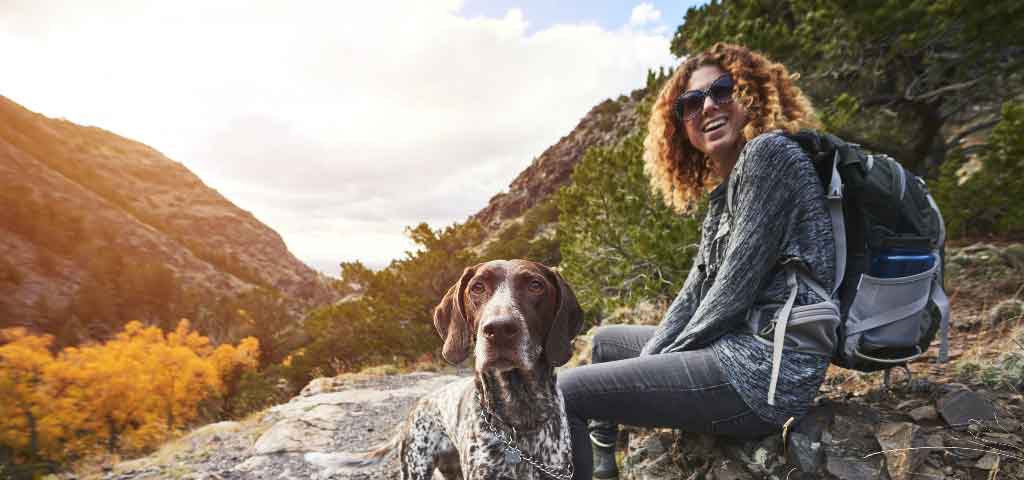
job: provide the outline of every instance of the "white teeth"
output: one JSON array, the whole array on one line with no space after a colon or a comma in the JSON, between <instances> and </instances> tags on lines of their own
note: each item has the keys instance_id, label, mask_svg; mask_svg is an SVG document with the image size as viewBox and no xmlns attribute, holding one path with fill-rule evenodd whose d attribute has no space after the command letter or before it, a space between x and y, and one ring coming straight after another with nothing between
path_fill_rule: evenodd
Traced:
<instances>
[{"instance_id":1,"label":"white teeth","mask_svg":"<svg viewBox=\"0 0 1024 480\"><path fill-rule=\"evenodd\" d=\"M705 125L703 131L706 132L717 128L725 125L726 121L725 119L718 119L713 121L712 121Z\"/></svg>"}]
</instances>

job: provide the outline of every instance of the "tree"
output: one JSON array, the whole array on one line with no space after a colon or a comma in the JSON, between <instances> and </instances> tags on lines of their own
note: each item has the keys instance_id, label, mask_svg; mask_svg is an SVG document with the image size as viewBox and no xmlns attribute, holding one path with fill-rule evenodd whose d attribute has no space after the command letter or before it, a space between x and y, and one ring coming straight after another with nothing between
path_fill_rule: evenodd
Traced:
<instances>
[{"instance_id":1,"label":"tree","mask_svg":"<svg viewBox=\"0 0 1024 480\"><path fill-rule=\"evenodd\" d=\"M643 172L642 145L645 131L634 132L615 147L595 147L587 151L573 173L571 182L556 194L561 215L557 233L561 246L563 271L585 309L608 311L620 305L632 305L641 300L669 299L676 294L689 270L699 236L697 217L677 215L660 198L652 193L648 178Z\"/></svg>"},{"instance_id":2,"label":"tree","mask_svg":"<svg viewBox=\"0 0 1024 480\"><path fill-rule=\"evenodd\" d=\"M359 286L360 296L353 300L323 307L311 313L302 325L307 337L313 340L292 357L291 380L297 383L306 382L313 371L354 370L366 365L414 359L426 352L438 349L440 345L432 323L432 311L451 285L458 280L464 268L481 260L470 248L479 244L483 237L483 229L473 222L465 224L456 224L436 230L422 223L405 231L420 248L413 252L406 252L405 258L396 260L380 271L370 270L360 262L342 263L342 283Z\"/></svg>"},{"instance_id":3,"label":"tree","mask_svg":"<svg viewBox=\"0 0 1024 480\"><path fill-rule=\"evenodd\" d=\"M979 155L980 170L965 178L959 176L958 171L967 158L960 150L952 157L958 160L944 164L936 198L945 219L948 237L979 236L993 234L1008 236L1021 236L1024 232L1024 205L1019 200L1024 197L1024 102L1007 102L1003 107L1002 120L995 128L989 140L989 148Z\"/></svg>"},{"instance_id":4,"label":"tree","mask_svg":"<svg viewBox=\"0 0 1024 480\"><path fill-rule=\"evenodd\" d=\"M679 57L698 52L719 41L738 43L763 52L801 75L801 87L811 95L829 129L874 150L889 153L919 174L936 175L945 155L970 134L990 129L996 124L1001 103L1022 93L1021 68L1024 57L1024 4L1013 0L854 0L737 0L716 2L689 9L672 42L671 51Z\"/></svg>"},{"instance_id":5,"label":"tree","mask_svg":"<svg viewBox=\"0 0 1024 480\"><path fill-rule=\"evenodd\" d=\"M0 398L5 399L0 404L0 443L10 447L33 463L43 457L43 450L53 448L46 442L51 436L49 430L55 426L50 422L52 411L44 375L45 371L54 360L49 350L52 340L49 336L36 337L29 335L23 327L3 330L0 340L6 343L0 347Z\"/></svg>"},{"instance_id":6,"label":"tree","mask_svg":"<svg viewBox=\"0 0 1024 480\"><path fill-rule=\"evenodd\" d=\"M111 453L143 451L162 440L171 432L194 422L204 401L229 394L233 386L258 364L259 348L256 338L245 338L237 345L223 344L215 348L207 338L190 329L189 322L183 320L174 331L166 334L157 327L145 327L141 322L129 322L116 337L105 343L65 349L55 356L50 352L53 337L29 335L24 329L0 330L0 393L5 401L0 404L0 447L12 450L19 462L65 461L104 448Z\"/></svg>"}]
</instances>

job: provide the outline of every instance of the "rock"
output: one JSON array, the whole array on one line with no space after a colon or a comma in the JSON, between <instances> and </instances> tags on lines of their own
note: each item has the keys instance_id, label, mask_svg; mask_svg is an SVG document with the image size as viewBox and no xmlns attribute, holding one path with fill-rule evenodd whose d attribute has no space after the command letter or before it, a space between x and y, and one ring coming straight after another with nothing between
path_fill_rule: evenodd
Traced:
<instances>
[{"instance_id":1,"label":"rock","mask_svg":"<svg viewBox=\"0 0 1024 480\"><path fill-rule=\"evenodd\" d=\"M727 459L715 463L709 471L707 479L712 480L753 480L756 478L741 465L737 462Z\"/></svg>"},{"instance_id":2,"label":"rock","mask_svg":"<svg viewBox=\"0 0 1024 480\"><path fill-rule=\"evenodd\" d=\"M629 434L629 445L620 472L620 480L657 480L673 478L686 478L687 474L667 452L663 444L662 433L656 432L648 434ZM691 444L686 448L702 448Z\"/></svg>"},{"instance_id":3,"label":"rock","mask_svg":"<svg viewBox=\"0 0 1024 480\"><path fill-rule=\"evenodd\" d=\"M919 423L925 421L937 420L938 414L934 406L926 405L914 409L909 412L909 414L914 421Z\"/></svg>"},{"instance_id":4,"label":"rock","mask_svg":"<svg viewBox=\"0 0 1024 480\"><path fill-rule=\"evenodd\" d=\"M265 456L254 456L235 466L234 470L241 472L252 472L260 469L267 465L271 460Z\"/></svg>"},{"instance_id":5,"label":"rock","mask_svg":"<svg viewBox=\"0 0 1024 480\"><path fill-rule=\"evenodd\" d=\"M919 469L918 475L923 479L935 479L937 480L946 478L945 474L941 468L933 467L929 465L924 465Z\"/></svg>"},{"instance_id":6,"label":"rock","mask_svg":"<svg viewBox=\"0 0 1024 480\"><path fill-rule=\"evenodd\" d=\"M973 422L987 422L996 419L996 412L991 403L979 395L969 390L964 389L951 391L940 398L937 403L937 410L948 425L954 428L962 428L967 427Z\"/></svg>"},{"instance_id":7,"label":"rock","mask_svg":"<svg viewBox=\"0 0 1024 480\"><path fill-rule=\"evenodd\" d=\"M847 404L836 407L834 421L830 430L831 436L831 445L840 445L845 449L851 449L864 455L878 451L878 444L875 438L875 426L879 424L881 419L877 410L863 405Z\"/></svg>"},{"instance_id":8,"label":"rock","mask_svg":"<svg viewBox=\"0 0 1024 480\"><path fill-rule=\"evenodd\" d=\"M1013 298L1009 298L998 303L989 310L987 317L987 322L990 327L995 327L1007 322L1018 322L1024 314L1024 301Z\"/></svg>"},{"instance_id":9,"label":"rock","mask_svg":"<svg viewBox=\"0 0 1024 480\"><path fill-rule=\"evenodd\" d=\"M960 435L951 433L944 438L944 446L949 448L948 452L952 457L970 460L975 460L981 457L985 451L980 451L978 442L969 435Z\"/></svg>"},{"instance_id":10,"label":"rock","mask_svg":"<svg viewBox=\"0 0 1024 480\"><path fill-rule=\"evenodd\" d=\"M851 458L845 457L829 457L826 462L826 468L829 474L833 475L840 480L866 480L879 479L883 474L881 466L880 456L875 456L870 459L866 459L858 457Z\"/></svg>"},{"instance_id":11,"label":"rock","mask_svg":"<svg viewBox=\"0 0 1024 480\"><path fill-rule=\"evenodd\" d=\"M645 443L645 449L648 456L653 457L659 456L667 452L666 448L661 435L656 434L648 437ZM667 440L671 443L671 439Z\"/></svg>"},{"instance_id":12,"label":"rock","mask_svg":"<svg viewBox=\"0 0 1024 480\"><path fill-rule=\"evenodd\" d=\"M334 377L320 377L312 380L301 390L299 396L311 396L326 393L331 393L337 391L338 387Z\"/></svg>"},{"instance_id":13,"label":"rock","mask_svg":"<svg viewBox=\"0 0 1024 480\"><path fill-rule=\"evenodd\" d=\"M908 480L927 457L928 451L916 449L925 446L925 438L919 426L908 422L889 422L879 426L876 437L880 446L885 453L887 469L891 480Z\"/></svg>"},{"instance_id":14,"label":"rock","mask_svg":"<svg viewBox=\"0 0 1024 480\"><path fill-rule=\"evenodd\" d=\"M906 400L899 403L896 407L897 410L902 411L911 410L921 405L923 401L919 399L909 399L911 400Z\"/></svg>"},{"instance_id":15,"label":"rock","mask_svg":"<svg viewBox=\"0 0 1024 480\"><path fill-rule=\"evenodd\" d=\"M825 450L822 443L831 443L832 434L828 430L834 421L835 416L833 408L826 404L821 406L812 408L810 412L799 420L793 427L787 438L787 459L789 463L797 466L801 472L808 473L818 472L824 463Z\"/></svg>"},{"instance_id":16,"label":"rock","mask_svg":"<svg viewBox=\"0 0 1024 480\"><path fill-rule=\"evenodd\" d=\"M1007 246L1003 251L1003 255L1012 267L1018 270L1024 270L1024 244L1016 243Z\"/></svg>"},{"instance_id":17,"label":"rock","mask_svg":"<svg viewBox=\"0 0 1024 480\"><path fill-rule=\"evenodd\" d=\"M989 471L987 470L992 470L998 465L999 459L998 455L994 453L987 453L980 458L974 466L979 469Z\"/></svg>"},{"instance_id":18,"label":"rock","mask_svg":"<svg viewBox=\"0 0 1024 480\"><path fill-rule=\"evenodd\" d=\"M789 462L797 466L801 472L808 473L812 473L817 472L824 462L824 450L820 441L816 442L812 441L807 435L800 433L793 433L789 435L787 453Z\"/></svg>"}]
</instances>

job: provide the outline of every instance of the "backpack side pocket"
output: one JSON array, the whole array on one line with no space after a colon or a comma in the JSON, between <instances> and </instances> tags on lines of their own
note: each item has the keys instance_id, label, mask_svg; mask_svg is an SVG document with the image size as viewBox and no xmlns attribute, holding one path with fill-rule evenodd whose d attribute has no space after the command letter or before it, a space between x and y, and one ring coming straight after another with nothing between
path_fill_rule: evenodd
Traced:
<instances>
[{"instance_id":1,"label":"backpack side pocket","mask_svg":"<svg viewBox=\"0 0 1024 480\"><path fill-rule=\"evenodd\" d=\"M922 337L922 324L932 322L928 306L932 293L932 285L939 265L935 265L927 271L903 277L881 278L865 274L861 276L856 295L850 307L846 323L846 341L843 347L844 357L853 363L874 362L881 366L899 364L915 359L923 353L919 345Z\"/></svg>"}]
</instances>

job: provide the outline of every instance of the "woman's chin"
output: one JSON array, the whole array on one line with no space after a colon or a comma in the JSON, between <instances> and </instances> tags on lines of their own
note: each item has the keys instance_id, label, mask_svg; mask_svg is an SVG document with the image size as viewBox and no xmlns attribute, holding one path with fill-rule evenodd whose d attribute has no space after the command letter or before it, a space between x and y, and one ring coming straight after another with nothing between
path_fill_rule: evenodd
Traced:
<instances>
[{"instance_id":1,"label":"woman's chin","mask_svg":"<svg viewBox=\"0 0 1024 480\"><path fill-rule=\"evenodd\" d=\"M708 156L714 158L724 154L733 152L738 153L737 145L741 137L738 132L732 131L725 131L724 128L708 133L705 139L705 144Z\"/></svg>"}]
</instances>

